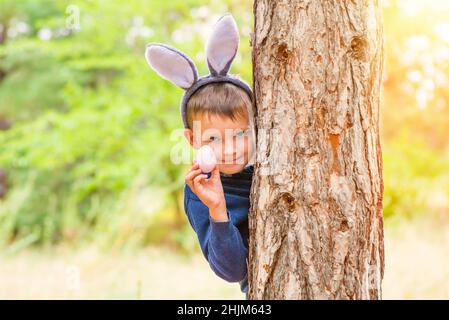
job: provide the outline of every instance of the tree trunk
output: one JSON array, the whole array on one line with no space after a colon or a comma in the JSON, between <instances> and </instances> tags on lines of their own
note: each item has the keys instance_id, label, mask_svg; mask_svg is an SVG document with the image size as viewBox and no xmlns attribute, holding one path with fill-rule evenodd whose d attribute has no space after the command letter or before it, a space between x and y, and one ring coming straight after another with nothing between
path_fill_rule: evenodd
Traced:
<instances>
[{"instance_id":1,"label":"tree trunk","mask_svg":"<svg viewBox=\"0 0 449 320\"><path fill-rule=\"evenodd\" d=\"M379 101L383 63L383 47L381 6L378 1L355 0L347 1L254 0L255 27L252 38L258 150L251 196L252 205L249 216L250 240L248 275L249 275L249 299L381 299L381 283L384 271L384 258L382 200L383 189L381 148L379 137Z\"/></svg>"},{"instance_id":2,"label":"tree trunk","mask_svg":"<svg viewBox=\"0 0 449 320\"><path fill-rule=\"evenodd\" d=\"M4 25L0 23L0 45L4 44L6 42L8 30L6 22Z\"/></svg>"}]
</instances>

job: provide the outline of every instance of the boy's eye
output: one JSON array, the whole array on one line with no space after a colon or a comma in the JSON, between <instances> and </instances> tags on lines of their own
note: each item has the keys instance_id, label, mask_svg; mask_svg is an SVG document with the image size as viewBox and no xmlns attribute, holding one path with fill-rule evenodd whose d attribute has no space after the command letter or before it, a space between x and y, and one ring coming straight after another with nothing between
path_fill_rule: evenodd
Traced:
<instances>
[{"instance_id":1,"label":"boy's eye","mask_svg":"<svg viewBox=\"0 0 449 320\"><path fill-rule=\"evenodd\" d=\"M244 136L246 133L246 131L241 131L237 132L236 136Z\"/></svg>"}]
</instances>

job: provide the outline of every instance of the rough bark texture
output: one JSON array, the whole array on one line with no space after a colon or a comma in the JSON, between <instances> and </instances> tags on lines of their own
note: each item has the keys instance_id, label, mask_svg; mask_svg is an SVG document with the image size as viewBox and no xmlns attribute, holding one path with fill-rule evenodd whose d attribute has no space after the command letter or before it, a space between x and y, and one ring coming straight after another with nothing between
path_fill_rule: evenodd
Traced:
<instances>
[{"instance_id":1,"label":"rough bark texture","mask_svg":"<svg viewBox=\"0 0 449 320\"><path fill-rule=\"evenodd\" d=\"M255 27L252 39L258 147L253 186L251 191L249 273L249 299L381 299L381 283L384 271L384 257L382 199L383 190L381 149L379 138L379 101L383 61L383 47L381 6L378 1L357 0L343 1L254 0Z\"/></svg>"}]
</instances>

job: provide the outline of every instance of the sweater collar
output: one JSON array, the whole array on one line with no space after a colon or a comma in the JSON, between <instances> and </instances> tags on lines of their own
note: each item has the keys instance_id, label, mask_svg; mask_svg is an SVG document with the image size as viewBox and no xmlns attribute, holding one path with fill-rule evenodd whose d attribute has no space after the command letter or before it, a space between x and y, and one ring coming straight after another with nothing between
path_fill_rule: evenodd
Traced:
<instances>
[{"instance_id":1,"label":"sweater collar","mask_svg":"<svg viewBox=\"0 0 449 320\"><path fill-rule=\"evenodd\" d=\"M252 174L254 170L254 168L253 164L248 164L248 165L244 167L242 171L232 174L220 173L221 176L226 177L238 177L247 174Z\"/></svg>"}]
</instances>

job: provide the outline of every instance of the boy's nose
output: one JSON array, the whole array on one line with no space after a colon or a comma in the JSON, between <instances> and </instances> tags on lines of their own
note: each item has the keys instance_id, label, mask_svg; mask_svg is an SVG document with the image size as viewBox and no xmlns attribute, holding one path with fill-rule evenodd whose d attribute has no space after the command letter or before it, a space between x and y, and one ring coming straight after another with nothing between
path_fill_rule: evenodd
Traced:
<instances>
[{"instance_id":1,"label":"boy's nose","mask_svg":"<svg viewBox=\"0 0 449 320\"><path fill-rule=\"evenodd\" d=\"M236 158L236 154L233 143L225 143L224 150L223 154L225 161L231 161Z\"/></svg>"}]
</instances>

